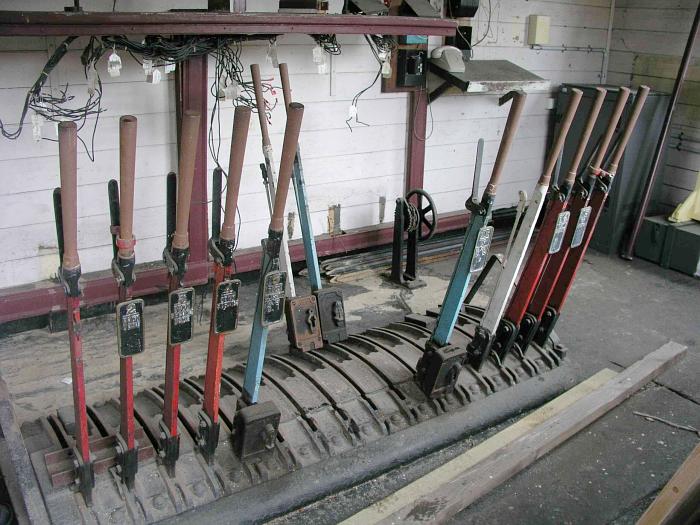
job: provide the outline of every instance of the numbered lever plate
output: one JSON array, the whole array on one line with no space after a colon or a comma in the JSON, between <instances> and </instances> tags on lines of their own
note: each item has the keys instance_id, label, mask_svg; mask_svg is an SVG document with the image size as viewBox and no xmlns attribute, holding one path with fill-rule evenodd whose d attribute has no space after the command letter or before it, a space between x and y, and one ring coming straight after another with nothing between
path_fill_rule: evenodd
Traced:
<instances>
[{"instance_id":1,"label":"numbered lever plate","mask_svg":"<svg viewBox=\"0 0 700 525\"><path fill-rule=\"evenodd\" d=\"M193 306L195 293L194 288L181 288L174 291L169 294L169 303L168 314L169 318L168 329L168 344L173 345L180 344L188 341L192 338L193 324Z\"/></svg>"},{"instance_id":2,"label":"numbered lever plate","mask_svg":"<svg viewBox=\"0 0 700 525\"><path fill-rule=\"evenodd\" d=\"M241 281L237 279L225 280L218 284L215 292L216 296L215 322L214 324L216 334L232 332L237 326L239 306L239 293Z\"/></svg>"},{"instance_id":3,"label":"numbered lever plate","mask_svg":"<svg viewBox=\"0 0 700 525\"><path fill-rule=\"evenodd\" d=\"M494 230L493 226L484 226L479 231L470 267L470 272L480 271L484 268L487 261Z\"/></svg>"},{"instance_id":4,"label":"numbered lever plate","mask_svg":"<svg viewBox=\"0 0 700 525\"><path fill-rule=\"evenodd\" d=\"M134 299L117 304L116 311L118 350L119 356L123 358L142 353L144 350L144 336L143 323L144 301L141 299Z\"/></svg>"},{"instance_id":5,"label":"numbered lever plate","mask_svg":"<svg viewBox=\"0 0 700 525\"><path fill-rule=\"evenodd\" d=\"M262 298L262 326L268 326L282 320L284 309L286 280L287 276L286 272L280 271L271 271L266 274L263 281Z\"/></svg>"},{"instance_id":6,"label":"numbered lever plate","mask_svg":"<svg viewBox=\"0 0 700 525\"><path fill-rule=\"evenodd\" d=\"M563 240L570 217L570 211L563 211L558 215L549 248L549 254L557 253L561 248Z\"/></svg>"},{"instance_id":7,"label":"numbered lever plate","mask_svg":"<svg viewBox=\"0 0 700 525\"><path fill-rule=\"evenodd\" d=\"M571 248L575 248L581 245L592 209L591 206L586 206L580 210L572 240L571 244Z\"/></svg>"}]
</instances>

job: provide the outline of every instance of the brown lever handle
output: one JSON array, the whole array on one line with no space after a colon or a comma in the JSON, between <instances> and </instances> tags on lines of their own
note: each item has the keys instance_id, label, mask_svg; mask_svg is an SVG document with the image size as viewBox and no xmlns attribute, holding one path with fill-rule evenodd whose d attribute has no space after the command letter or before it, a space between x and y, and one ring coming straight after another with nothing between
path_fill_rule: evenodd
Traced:
<instances>
[{"instance_id":1,"label":"brown lever handle","mask_svg":"<svg viewBox=\"0 0 700 525\"><path fill-rule=\"evenodd\" d=\"M200 116L199 112L188 110L183 113L181 121L180 146L177 192L176 217L176 224L171 247L182 250L189 248L188 225L194 173L194 168L200 124Z\"/></svg>"},{"instance_id":2,"label":"brown lever handle","mask_svg":"<svg viewBox=\"0 0 700 525\"><path fill-rule=\"evenodd\" d=\"M289 105L292 101L291 96L291 88L289 80L288 67L287 63L280 63L279 68L281 80L285 109L287 109Z\"/></svg>"},{"instance_id":3,"label":"brown lever handle","mask_svg":"<svg viewBox=\"0 0 700 525\"><path fill-rule=\"evenodd\" d=\"M80 266L80 262L77 247L77 127L75 122L59 122L58 132L61 190L61 211L63 234L63 243L64 249L62 265L65 270L72 270Z\"/></svg>"},{"instance_id":4,"label":"brown lever handle","mask_svg":"<svg viewBox=\"0 0 700 525\"><path fill-rule=\"evenodd\" d=\"M508 99L512 99L511 105L501 141L489 182L484 193L491 196L495 196L498 184L508 153L513 141L524 106L526 95L523 91L512 91L502 97L499 103L505 103Z\"/></svg>"},{"instance_id":5,"label":"brown lever handle","mask_svg":"<svg viewBox=\"0 0 700 525\"><path fill-rule=\"evenodd\" d=\"M565 142L567 135L583 94L581 90L574 88L571 91L571 96L564 117L560 126L559 131L546 162L544 170L538 182L539 185L548 185L553 171Z\"/></svg>"},{"instance_id":6,"label":"brown lever handle","mask_svg":"<svg viewBox=\"0 0 700 525\"><path fill-rule=\"evenodd\" d=\"M234 118L228 170L226 198L223 223L221 229L220 238L224 240L231 241L235 240L235 218L239 193L242 172L249 128L250 124L251 112L250 108L242 106L236 106L234 114Z\"/></svg>"},{"instance_id":7,"label":"brown lever handle","mask_svg":"<svg viewBox=\"0 0 700 525\"><path fill-rule=\"evenodd\" d=\"M588 142L607 94L607 90L598 86L596 89L597 92L591 108L583 131L566 177L566 183L572 185L575 179Z\"/></svg>"},{"instance_id":8,"label":"brown lever handle","mask_svg":"<svg viewBox=\"0 0 700 525\"><path fill-rule=\"evenodd\" d=\"M293 165L296 153L304 109L303 104L293 102L289 104L287 111L287 119L280 163L277 188L273 210L270 225L270 231L281 233L283 231L285 206L291 180Z\"/></svg>"},{"instance_id":9,"label":"brown lever handle","mask_svg":"<svg viewBox=\"0 0 700 525\"><path fill-rule=\"evenodd\" d=\"M630 93L629 89L625 87L620 87L617 100L609 121L608 126L591 163L591 167L594 175L597 175L599 171L606 152L611 141L616 128L622 114Z\"/></svg>"},{"instance_id":10,"label":"brown lever handle","mask_svg":"<svg viewBox=\"0 0 700 525\"><path fill-rule=\"evenodd\" d=\"M253 64L250 66L251 72L258 115L260 124L263 144L264 148L271 145L268 126L265 101L263 93L261 77L260 72L260 68L258 64Z\"/></svg>"},{"instance_id":11,"label":"brown lever handle","mask_svg":"<svg viewBox=\"0 0 700 525\"><path fill-rule=\"evenodd\" d=\"M137 127L137 120L135 116L128 115L120 117L120 174L119 219L120 223L119 234L119 239L127 242L118 249L119 257L130 258L134 255L133 244L129 244L133 239L133 221L136 149Z\"/></svg>"},{"instance_id":12,"label":"brown lever handle","mask_svg":"<svg viewBox=\"0 0 700 525\"><path fill-rule=\"evenodd\" d=\"M637 121L650 90L648 86L642 85L638 90L630 116L626 124L625 129L616 148L612 158L609 163L608 172L613 175L616 173L619 163L634 129Z\"/></svg>"}]
</instances>

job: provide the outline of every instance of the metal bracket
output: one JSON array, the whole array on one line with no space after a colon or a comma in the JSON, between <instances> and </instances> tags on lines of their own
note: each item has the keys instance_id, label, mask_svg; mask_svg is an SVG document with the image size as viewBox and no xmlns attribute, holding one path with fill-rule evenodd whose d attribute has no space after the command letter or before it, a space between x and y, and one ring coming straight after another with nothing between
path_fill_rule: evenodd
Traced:
<instances>
[{"instance_id":1,"label":"metal bracket","mask_svg":"<svg viewBox=\"0 0 700 525\"><path fill-rule=\"evenodd\" d=\"M533 340L540 346L544 346L548 338L550 337L554 327L559 317L559 313L551 306L547 306L543 314Z\"/></svg>"},{"instance_id":2,"label":"metal bracket","mask_svg":"<svg viewBox=\"0 0 700 525\"><path fill-rule=\"evenodd\" d=\"M524 92L521 90L512 90L507 93L501 96L498 101L499 106L503 105L513 98L518 94L522 94Z\"/></svg>"},{"instance_id":3,"label":"metal bracket","mask_svg":"<svg viewBox=\"0 0 700 525\"><path fill-rule=\"evenodd\" d=\"M166 247L162 253L163 260L170 275L177 277L178 283L181 286L187 270L187 262L189 255L189 248L181 249L169 247Z\"/></svg>"},{"instance_id":4,"label":"metal bracket","mask_svg":"<svg viewBox=\"0 0 700 525\"><path fill-rule=\"evenodd\" d=\"M274 449L281 415L280 411L272 401L268 401L239 408L234 419L234 449L239 459L245 459L267 453Z\"/></svg>"},{"instance_id":5,"label":"metal bracket","mask_svg":"<svg viewBox=\"0 0 700 525\"><path fill-rule=\"evenodd\" d=\"M124 439L120 434L115 435L117 440L116 449L117 466L116 469L122 481L129 490L134 488L135 477L138 470L138 443L131 449L128 448Z\"/></svg>"},{"instance_id":6,"label":"metal bracket","mask_svg":"<svg viewBox=\"0 0 700 525\"><path fill-rule=\"evenodd\" d=\"M219 443L220 427L218 420L215 424L205 412L200 410L199 413L199 433L197 443L199 449L209 464L213 462L216 449Z\"/></svg>"},{"instance_id":7,"label":"metal bracket","mask_svg":"<svg viewBox=\"0 0 700 525\"><path fill-rule=\"evenodd\" d=\"M76 484L78 489L82 494L88 507L92 505L92 491L95 485L94 472L93 463L89 461L85 463L77 448L73 448L74 464L76 475Z\"/></svg>"},{"instance_id":8,"label":"metal bracket","mask_svg":"<svg viewBox=\"0 0 700 525\"><path fill-rule=\"evenodd\" d=\"M491 343L493 336L488 329L486 329L481 326L476 326L475 330L474 337L467 347L467 361L475 370L479 371L490 354Z\"/></svg>"},{"instance_id":9,"label":"metal bracket","mask_svg":"<svg viewBox=\"0 0 700 525\"><path fill-rule=\"evenodd\" d=\"M180 441L180 436L176 435L174 436L170 435L169 430L165 424L161 419L159 422L160 434L158 455L161 463L165 466L167 472L170 477L175 477L175 466L179 457Z\"/></svg>"},{"instance_id":10,"label":"metal bracket","mask_svg":"<svg viewBox=\"0 0 700 525\"><path fill-rule=\"evenodd\" d=\"M503 361L513 345L517 336L517 327L510 321L504 318L502 318L492 344L493 353L497 355L501 362Z\"/></svg>"},{"instance_id":11,"label":"metal bracket","mask_svg":"<svg viewBox=\"0 0 700 525\"><path fill-rule=\"evenodd\" d=\"M66 295L73 297L79 297L82 291L79 280L81 276L81 267L79 266L73 269L66 269L61 266L58 271L59 280L64 288Z\"/></svg>"},{"instance_id":12,"label":"metal bracket","mask_svg":"<svg viewBox=\"0 0 700 525\"><path fill-rule=\"evenodd\" d=\"M416 381L423 392L430 398L437 398L453 392L466 354L465 349L449 344L438 348L430 340L426 346L426 351L416 364Z\"/></svg>"},{"instance_id":13,"label":"metal bracket","mask_svg":"<svg viewBox=\"0 0 700 525\"><path fill-rule=\"evenodd\" d=\"M218 238L211 238L208 242L208 246L209 252L216 264L227 267L233 265L233 254L235 246L235 241L226 240Z\"/></svg>"},{"instance_id":14,"label":"metal bracket","mask_svg":"<svg viewBox=\"0 0 700 525\"><path fill-rule=\"evenodd\" d=\"M329 344L344 341L347 337L347 333L344 304L342 290L335 288L324 288L313 292L317 300L322 336L324 343Z\"/></svg>"},{"instance_id":15,"label":"metal bracket","mask_svg":"<svg viewBox=\"0 0 700 525\"><path fill-rule=\"evenodd\" d=\"M522 320L518 329L518 333L515 340L515 344L519 348L523 355L525 354L529 345L535 336L539 325L538 319L530 313L526 313Z\"/></svg>"}]
</instances>

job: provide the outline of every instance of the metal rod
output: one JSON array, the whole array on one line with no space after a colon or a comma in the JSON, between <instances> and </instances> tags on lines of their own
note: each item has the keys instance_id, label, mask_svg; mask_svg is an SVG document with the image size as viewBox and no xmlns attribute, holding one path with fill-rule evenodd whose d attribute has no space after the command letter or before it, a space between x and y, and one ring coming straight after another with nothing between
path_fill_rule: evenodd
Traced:
<instances>
[{"instance_id":1,"label":"metal rod","mask_svg":"<svg viewBox=\"0 0 700 525\"><path fill-rule=\"evenodd\" d=\"M672 118L689 66L695 41L697 36L700 23L700 5L699 3L684 52L663 123L662 130L653 155L652 164L644 189L641 203L633 225L631 234L621 254L624 259L632 260L636 242L650 202L659 169L659 165L664 148L663 147L668 135Z\"/></svg>"},{"instance_id":2,"label":"metal rod","mask_svg":"<svg viewBox=\"0 0 700 525\"><path fill-rule=\"evenodd\" d=\"M76 449L80 456L79 460L86 465L90 464L90 454L86 406L80 311L80 290L78 280L80 276L80 263L77 247L77 125L73 122L61 122L58 129L61 190L61 233L63 248L63 255L61 273L65 284L71 361L71 369L75 425L75 441Z\"/></svg>"},{"instance_id":3,"label":"metal rod","mask_svg":"<svg viewBox=\"0 0 700 525\"><path fill-rule=\"evenodd\" d=\"M175 208L175 231L172 238L171 249L173 256L178 254L177 268L172 268L170 276L169 289L172 292L180 288L186 270L187 250L189 246L188 224L194 174L194 167L199 135L200 113L193 111L184 111L181 120L179 168L177 183L177 202ZM180 344L169 344L166 353L165 388L163 421L168 433L166 437L175 438L179 435L177 422L179 398ZM174 468L173 464L168 468Z\"/></svg>"},{"instance_id":4,"label":"metal rod","mask_svg":"<svg viewBox=\"0 0 700 525\"><path fill-rule=\"evenodd\" d=\"M300 148L297 143L297 147L293 171L293 182L302 234L302 238L309 281L312 291L322 290L322 284L318 259L313 231L301 158ZM287 63L280 63L279 67L285 107L287 111L292 101L291 94L291 87L289 79L288 67Z\"/></svg>"},{"instance_id":5,"label":"metal rod","mask_svg":"<svg viewBox=\"0 0 700 525\"><path fill-rule=\"evenodd\" d=\"M226 200L223 225L221 229L221 240L230 242L225 246L220 244L220 250L229 252L224 254L224 259L216 262L212 299L209 340L206 369L203 408L213 424L217 423L218 419L221 375L225 335L217 332L215 314L217 307L217 286L231 276L233 248L235 239L235 219L248 133L250 125L251 112L250 108L239 106L235 108L229 160Z\"/></svg>"},{"instance_id":6,"label":"metal rod","mask_svg":"<svg viewBox=\"0 0 700 525\"><path fill-rule=\"evenodd\" d=\"M490 211L497 189L497 184L515 135L526 97L523 92L511 92L508 97L504 97L504 102L512 98L512 103L490 180L483 194L480 213L473 213L465 235L464 242L444 298L442 307L434 330L430 340L436 347L443 347L449 343L456 320L468 288L472 270L472 261L478 238L481 230L487 223L490 215Z\"/></svg>"},{"instance_id":7,"label":"metal rod","mask_svg":"<svg viewBox=\"0 0 700 525\"><path fill-rule=\"evenodd\" d=\"M259 122L261 128L263 153L265 161L265 178L267 198L271 217L273 213L274 203L276 199L278 178L277 167L275 163L273 150L269 136L265 99L263 93L262 79L260 73L260 68L258 64L251 64L251 74L253 83ZM285 269L288 275L286 282L286 291L289 296L294 296L296 295L286 229L284 229L282 237L280 258L280 266Z\"/></svg>"},{"instance_id":8,"label":"metal rod","mask_svg":"<svg viewBox=\"0 0 700 525\"><path fill-rule=\"evenodd\" d=\"M481 322L482 327L492 333L497 328L507 304L512 289L526 255L528 246L544 203L552 172L564 144L583 93L578 89L572 89L567 108L542 173L533 191L532 198L525 213L520 227L513 243L512 256L508 257L504 269L499 275L495 289ZM524 308L535 287L548 256L548 248L560 208L551 204L549 205L533 248L517 287L509 312L519 296L523 296ZM510 320L517 324L521 320L508 316ZM553 198L552 203L558 202Z\"/></svg>"},{"instance_id":9,"label":"metal rod","mask_svg":"<svg viewBox=\"0 0 700 525\"><path fill-rule=\"evenodd\" d=\"M630 117L627 122L617 149L610 162L610 178L605 185L596 185L591 193L590 202L591 211L582 242L575 248L570 249L559 277L548 300L548 306L552 307L556 312L560 312L567 297L578 269L592 237L598 220L601 214L615 173L612 169L615 161L620 159L632 133L649 91L648 87L642 85L638 91Z\"/></svg>"},{"instance_id":10,"label":"metal rod","mask_svg":"<svg viewBox=\"0 0 700 525\"><path fill-rule=\"evenodd\" d=\"M290 103L288 107L288 113L280 165L279 185L275 201L267 238L263 242L263 250L259 283L247 362L245 370L243 389L243 396L246 402L255 404L258 399L260 383L265 355L269 327L267 322L263 322L263 311L266 305L265 288L268 272L276 270L276 263L279 258L281 241L284 229L283 225L286 197L289 187L304 109L303 105L296 103Z\"/></svg>"},{"instance_id":11,"label":"metal rod","mask_svg":"<svg viewBox=\"0 0 700 525\"><path fill-rule=\"evenodd\" d=\"M120 121L120 175L118 211L119 231L116 240L119 258L130 260L133 274L134 246L133 221L137 127L137 119L133 116L121 116ZM121 421L120 432L129 450L133 449L135 445L133 385L133 365L131 357L120 357L120 391ZM127 281L120 282L120 303L131 298L131 282L134 276L127 276Z\"/></svg>"},{"instance_id":12,"label":"metal rod","mask_svg":"<svg viewBox=\"0 0 700 525\"><path fill-rule=\"evenodd\" d=\"M511 292L526 256L527 250L546 197L552 173L562 150L572 122L577 110L583 93L577 89L572 89L567 108L545 164L542 175L537 182L532 194L532 198L525 212L520 226L515 237L511 251L499 276L493 293L479 325L476 330L474 339L468 347L469 363L479 370L490 354L497 329L504 330L502 320ZM520 278L509 313L518 297L525 297L532 294L549 254L548 249L564 204L557 191L554 191L530 256ZM510 315L506 315L508 323L518 324L521 319L512 319Z\"/></svg>"}]
</instances>

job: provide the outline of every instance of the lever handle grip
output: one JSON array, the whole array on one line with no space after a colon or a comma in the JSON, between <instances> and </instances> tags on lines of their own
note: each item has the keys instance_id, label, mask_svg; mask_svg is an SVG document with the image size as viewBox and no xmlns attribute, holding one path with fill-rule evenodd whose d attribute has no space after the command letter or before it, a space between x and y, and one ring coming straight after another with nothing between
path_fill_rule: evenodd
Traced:
<instances>
[{"instance_id":1,"label":"lever handle grip","mask_svg":"<svg viewBox=\"0 0 700 525\"><path fill-rule=\"evenodd\" d=\"M188 227L194 172L194 168L200 124L200 116L199 112L187 110L183 113L181 124L179 165L178 172L176 215L175 230L172 241L172 247L183 250L189 248Z\"/></svg>"},{"instance_id":2,"label":"lever handle grip","mask_svg":"<svg viewBox=\"0 0 700 525\"><path fill-rule=\"evenodd\" d=\"M607 90L598 86L596 89L596 95L588 115L584 129L579 140L577 148L566 176L566 181L569 185L573 184L586 148L604 101L607 94Z\"/></svg>"},{"instance_id":3,"label":"lever handle grip","mask_svg":"<svg viewBox=\"0 0 700 525\"><path fill-rule=\"evenodd\" d=\"M287 109L289 105L292 101L291 96L291 88L290 84L288 71L288 67L287 63L280 63L279 68L281 80L285 109Z\"/></svg>"},{"instance_id":4,"label":"lever handle grip","mask_svg":"<svg viewBox=\"0 0 700 525\"><path fill-rule=\"evenodd\" d=\"M609 165L608 170L613 175L616 173L619 163L629 141L650 90L648 86L642 85L638 90L630 116L626 124L624 132L619 141Z\"/></svg>"},{"instance_id":5,"label":"lever handle grip","mask_svg":"<svg viewBox=\"0 0 700 525\"><path fill-rule=\"evenodd\" d=\"M583 94L581 90L574 88L571 91L571 96L557 135L546 162L544 170L538 182L539 185L549 185L551 176L567 137L570 127L579 105Z\"/></svg>"},{"instance_id":6,"label":"lever handle grip","mask_svg":"<svg viewBox=\"0 0 700 525\"><path fill-rule=\"evenodd\" d=\"M250 67L254 90L256 104L261 130L263 146L268 146L271 144L268 127L265 101L263 93L262 82L260 72L260 68L258 64L252 64Z\"/></svg>"},{"instance_id":7,"label":"lever handle grip","mask_svg":"<svg viewBox=\"0 0 700 525\"><path fill-rule=\"evenodd\" d=\"M77 247L77 127L75 122L59 122L58 132L61 190L61 208L63 243L63 254L62 265L64 269L70 270L80 267L80 262Z\"/></svg>"},{"instance_id":8,"label":"lever handle grip","mask_svg":"<svg viewBox=\"0 0 700 525\"><path fill-rule=\"evenodd\" d=\"M491 196L495 196L498 183L504 167L508 153L513 141L524 106L526 94L520 91L512 91L503 98L511 98L512 100L510 109L497 155L489 182L486 188L485 193Z\"/></svg>"},{"instance_id":9,"label":"lever handle grip","mask_svg":"<svg viewBox=\"0 0 700 525\"><path fill-rule=\"evenodd\" d=\"M137 120L135 116L128 115L120 117L120 161L119 214L120 228L119 239L131 242L133 238L133 220L135 173L136 144L137 134ZM129 248L119 248L118 255L126 259L132 257L134 252L133 247Z\"/></svg>"},{"instance_id":10,"label":"lever handle grip","mask_svg":"<svg viewBox=\"0 0 700 525\"><path fill-rule=\"evenodd\" d=\"M304 105L293 102L289 104L287 111L287 118L280 164L275 200L270 225L270 231L281 233L283 231L285 206L290 184L304 110Z\"/></svg>"},{"instance_id":11,"label":"lever handle grip","mask_svg":"<svg viewBox=\"0 0 700 525\"><path fill-rule=\"evenodd\" d=\"M235 219L242 172L249 128L250 124L251 112L249 107L239 106L235 109L229 161L226 198L224 218L220 236L223 240L233 241L235 237Z\"/></svg>"},{"instance_id":12,"label":"lever handle grip","mask_svg":"<svg viewBox=\"0 0 700 525\"><path fill-rule=\"evenodd\" d=\"M630 92L629 88L621 87L619 91L617 100L612 113L605 133L600 143L597 151L591 163L592 168L596 174L601 169L601 165L613 136L618 123L620 119L629 96Z\"/></svg>"}]
</instances>

